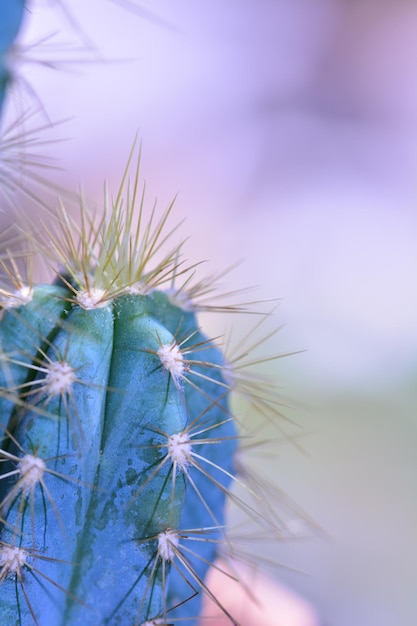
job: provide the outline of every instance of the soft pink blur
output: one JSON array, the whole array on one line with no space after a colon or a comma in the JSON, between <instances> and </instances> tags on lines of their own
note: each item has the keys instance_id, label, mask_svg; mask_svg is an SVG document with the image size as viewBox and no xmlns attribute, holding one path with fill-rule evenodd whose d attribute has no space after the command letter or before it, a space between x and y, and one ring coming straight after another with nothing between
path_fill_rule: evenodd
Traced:
<instances>
[{"instance_id":1,"label":"soft pink blur","mask_svg":"<svg viewBox=\"0 0 417 626\"><path fill-rule=\"evenodd\" d=\"M240 579L239 583L227 578L224 572L228 572L232 575L236 575L236 568L231 572L224 563L219 562L215 565L220 569L212 569L207 580L208 587L216 599L233 617L240 626L319 626L319 622L316 612L307 602L288 588L257 572L246 566L235 564L238 569L237 573ZM207 624L213 626L230 626L230 620L218 605L205 596L204 600L200 626Z\"/></svg>"}]
</instances>

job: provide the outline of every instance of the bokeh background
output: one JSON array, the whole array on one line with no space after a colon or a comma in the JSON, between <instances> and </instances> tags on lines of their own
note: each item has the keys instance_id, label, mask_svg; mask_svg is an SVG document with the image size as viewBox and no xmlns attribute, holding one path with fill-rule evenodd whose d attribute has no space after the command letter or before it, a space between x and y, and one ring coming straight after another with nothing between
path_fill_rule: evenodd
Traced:
<instances>
[{"instance_id":1,"label":"bokeh background","mask_svg":"<svg viewBox=\"0 0 417 626\"><path fill-rule=\"evenodd\" d=\"M414 626L417 622L417 427L416 150L417 128L417 4L410 0L161 0L97 0L31 0L12 64L16 73L7 110L9 121L30 108L33 113L23 129L52 142L35 148L62 169L45 173L58 184L75 191L81 184L87 198L101 200L104 178L115 191L136 133L142 142L142 172L151 206L155 195L163 209L177 193L176 217L186 217L187 253L191 260L208 259L207 272L217 272L244 258L244 262L221 280L224 291L252 286L248 300L280 298L274 316L265 327L284 326L261 350L267 355L302 350L299 354L263 365L262 372L275 378L291 422L283 423L284 434L259 462L259 468L306 511L322 530L305 537L302 522L298 539L256 548L283 565L271 574L295 589L315 606L325 626ZM234 324L233 336L247 333L253 320L209 316L205 323L215 335Z\"/></svg>"}]
</instances>

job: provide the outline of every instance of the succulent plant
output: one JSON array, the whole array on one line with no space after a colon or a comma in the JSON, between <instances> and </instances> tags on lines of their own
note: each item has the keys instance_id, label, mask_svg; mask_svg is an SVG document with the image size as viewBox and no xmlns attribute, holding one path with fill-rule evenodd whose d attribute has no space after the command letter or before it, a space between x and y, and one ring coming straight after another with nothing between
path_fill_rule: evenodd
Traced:
<instances>
[{"instance_id":1,"label":"succulent plant","mask_svg":"<svg viewBox=\"0 0 417 626\"><path fill-rule=\"evenodd\" d=\"M49 285L22 280L21 258L2 259L3 274L10 284L1 291L2 318L0 324L0 412L1 416L0 537L1 624L79 625L169 623L165 620L198 619L202 594L213 597L205 582L207 571L221 551L226 554L230 540L225 529L225 501L236 500L250 516L259 516L254 507L239 500L230 487L241 480L237 475L238 432L228 398L238 379L214 340L208 339L200 329L196 314L211 305L198 303L211 288L209 281L193 283L194 270L181 259L181 245L168 245L176 229L164 233L172 207L158 220L154 212L146 219L142 195L137 215L138 171L132 186L127 181L127 169L115 201L106 200L102 215L95 219L82 204L80 225L62 206L55 219L49 214L44 226L28 230L28 244L47 261L56 278ZM28 253L28 268L34 263Z\"/></svg>"},{"instance_id":2,"label":"succulent plant","mask_svg":"<svg viewBox=\"0 0 417 626\"><path fill-rule=\"evenodd\" d=\"M198 318L200 311L241 311L242 307L218 303L214 279L196 280L196 265L188 265L182 255L183 242L172 244L178 228L169 228L172 205L158 218L155 208L148 215L139 185L139 165L130 180L133 150L114 201L106 191L101 211L91 212L82 199L78 217L66 210L62 203L57 211L42 207L38 223L31 223L27 215L19 232L25 243L24 252L12 253L5 243L0 265L0 624L52 626L146 626L199 621L202 596L207 595L235 625L239 622L213 595L205 578L210 567L223 571L217 560L220 555L228 562L225 577L237 578L231 559L235 550L227 528L226 509L229 501L239 505L248 518L272 535L281 533L282 526L256 480L242 466L242 431L230 405L231 392L240 391L260 418L275 418L279 413L274 385L247 373L249 345L232 357L200 329ZM0 7L0 108L8 75L6 54L16 36L23 11L23 1L9 1ZM34 279L39 259L51 282Z\"/></svg>"}]
</instances>

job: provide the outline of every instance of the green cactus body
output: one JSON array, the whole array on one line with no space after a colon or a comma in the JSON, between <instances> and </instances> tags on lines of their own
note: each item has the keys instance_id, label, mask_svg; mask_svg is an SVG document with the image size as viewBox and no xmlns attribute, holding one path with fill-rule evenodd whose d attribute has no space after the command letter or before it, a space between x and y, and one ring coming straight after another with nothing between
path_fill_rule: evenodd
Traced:
<instances>
[{"instance_id":1,"label":"green cactus body","mask_svg":"<svg viewBox=\"0 0 417 626\"><path fill-rule=\"evenodd\" d=\"M151 223L145 228L143 244L138 240L142 214L132 235L133 208L122 209L121 193L117 204L93 234L80 229L79 257L71 256L75 248L68 229L69 219L63 220L65 245L49 230L54 258L64 269L57 284L24 287L19 279L12 290L3 289L3 315L0 325L2 353L0 400L2 431L0 489L0 624L52 626L165 624L177 619L196 623L203 593L211 594L204 582L208 568L226 542L224 507L234 475L233 459L237 446L237 431L228 406L229 388L223 378L224 357L219 349L200 331L194 311L182 310L171 287L165 291L159 286L178 272L178 248L173 249L152 271L145 270L159 242L166 215L151 234ZM134 242L137 256L130 250Z\"/></svg>"},{"instance_id":2,"label":"green cactus body","mask_svg":"<svg viewBox=\"0 0 417 626\"><path fill-rule=\"evenodd\" d=\"M24 0L3 0L0 4L0 115L3 104L8 81L10 77L7 65L7 54L19 30L23 16L25 4Z\"/></svg>"}]
</instances>

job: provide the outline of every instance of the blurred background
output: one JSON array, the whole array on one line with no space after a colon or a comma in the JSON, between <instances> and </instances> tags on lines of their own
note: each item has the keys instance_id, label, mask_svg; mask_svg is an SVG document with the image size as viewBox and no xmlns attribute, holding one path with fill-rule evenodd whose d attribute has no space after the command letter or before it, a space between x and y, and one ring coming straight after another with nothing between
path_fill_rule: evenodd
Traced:
<instances>
[{"instance_id":1,"label":"blurred background","mask_svg":"<svg viewBox=\"0 0 417 626\"><path fill-rule=\"evenodd\" d=\"M74 192L81 185L87 198L99 203L105 179L116 190L136 133L142 142L142 177L146 179L149 207L156 196L163 209L177 193L176 219L185 217L186 253L191 260L207 259L207 273L219 272L239 260L245 260L221 281L224 291L253 286L248 300L279 298L279 305L265 329L284 327L260 349L260 355L305 351L261 366L262 371L276 380L291 421L282 425L286 435L258 462L260 468L323 529L305 538L302 522L298 539L264 546L265 553L283 566L272 573L314 604L325 626L415 626L417 622L417 420L416 157L417 121L417 4L410 0L154 0L146 3L135 0L31 0L12 63L16 75L8 102L7 124L30 108L33 114L23 122L22 132L31 131L35 149L62 169L42 174ZM248 333L254 319L208 316L203 322L214 336L233 325L233 336ZM36 145L38 136L52 143Z\"/></svg>"}]
</instances>

